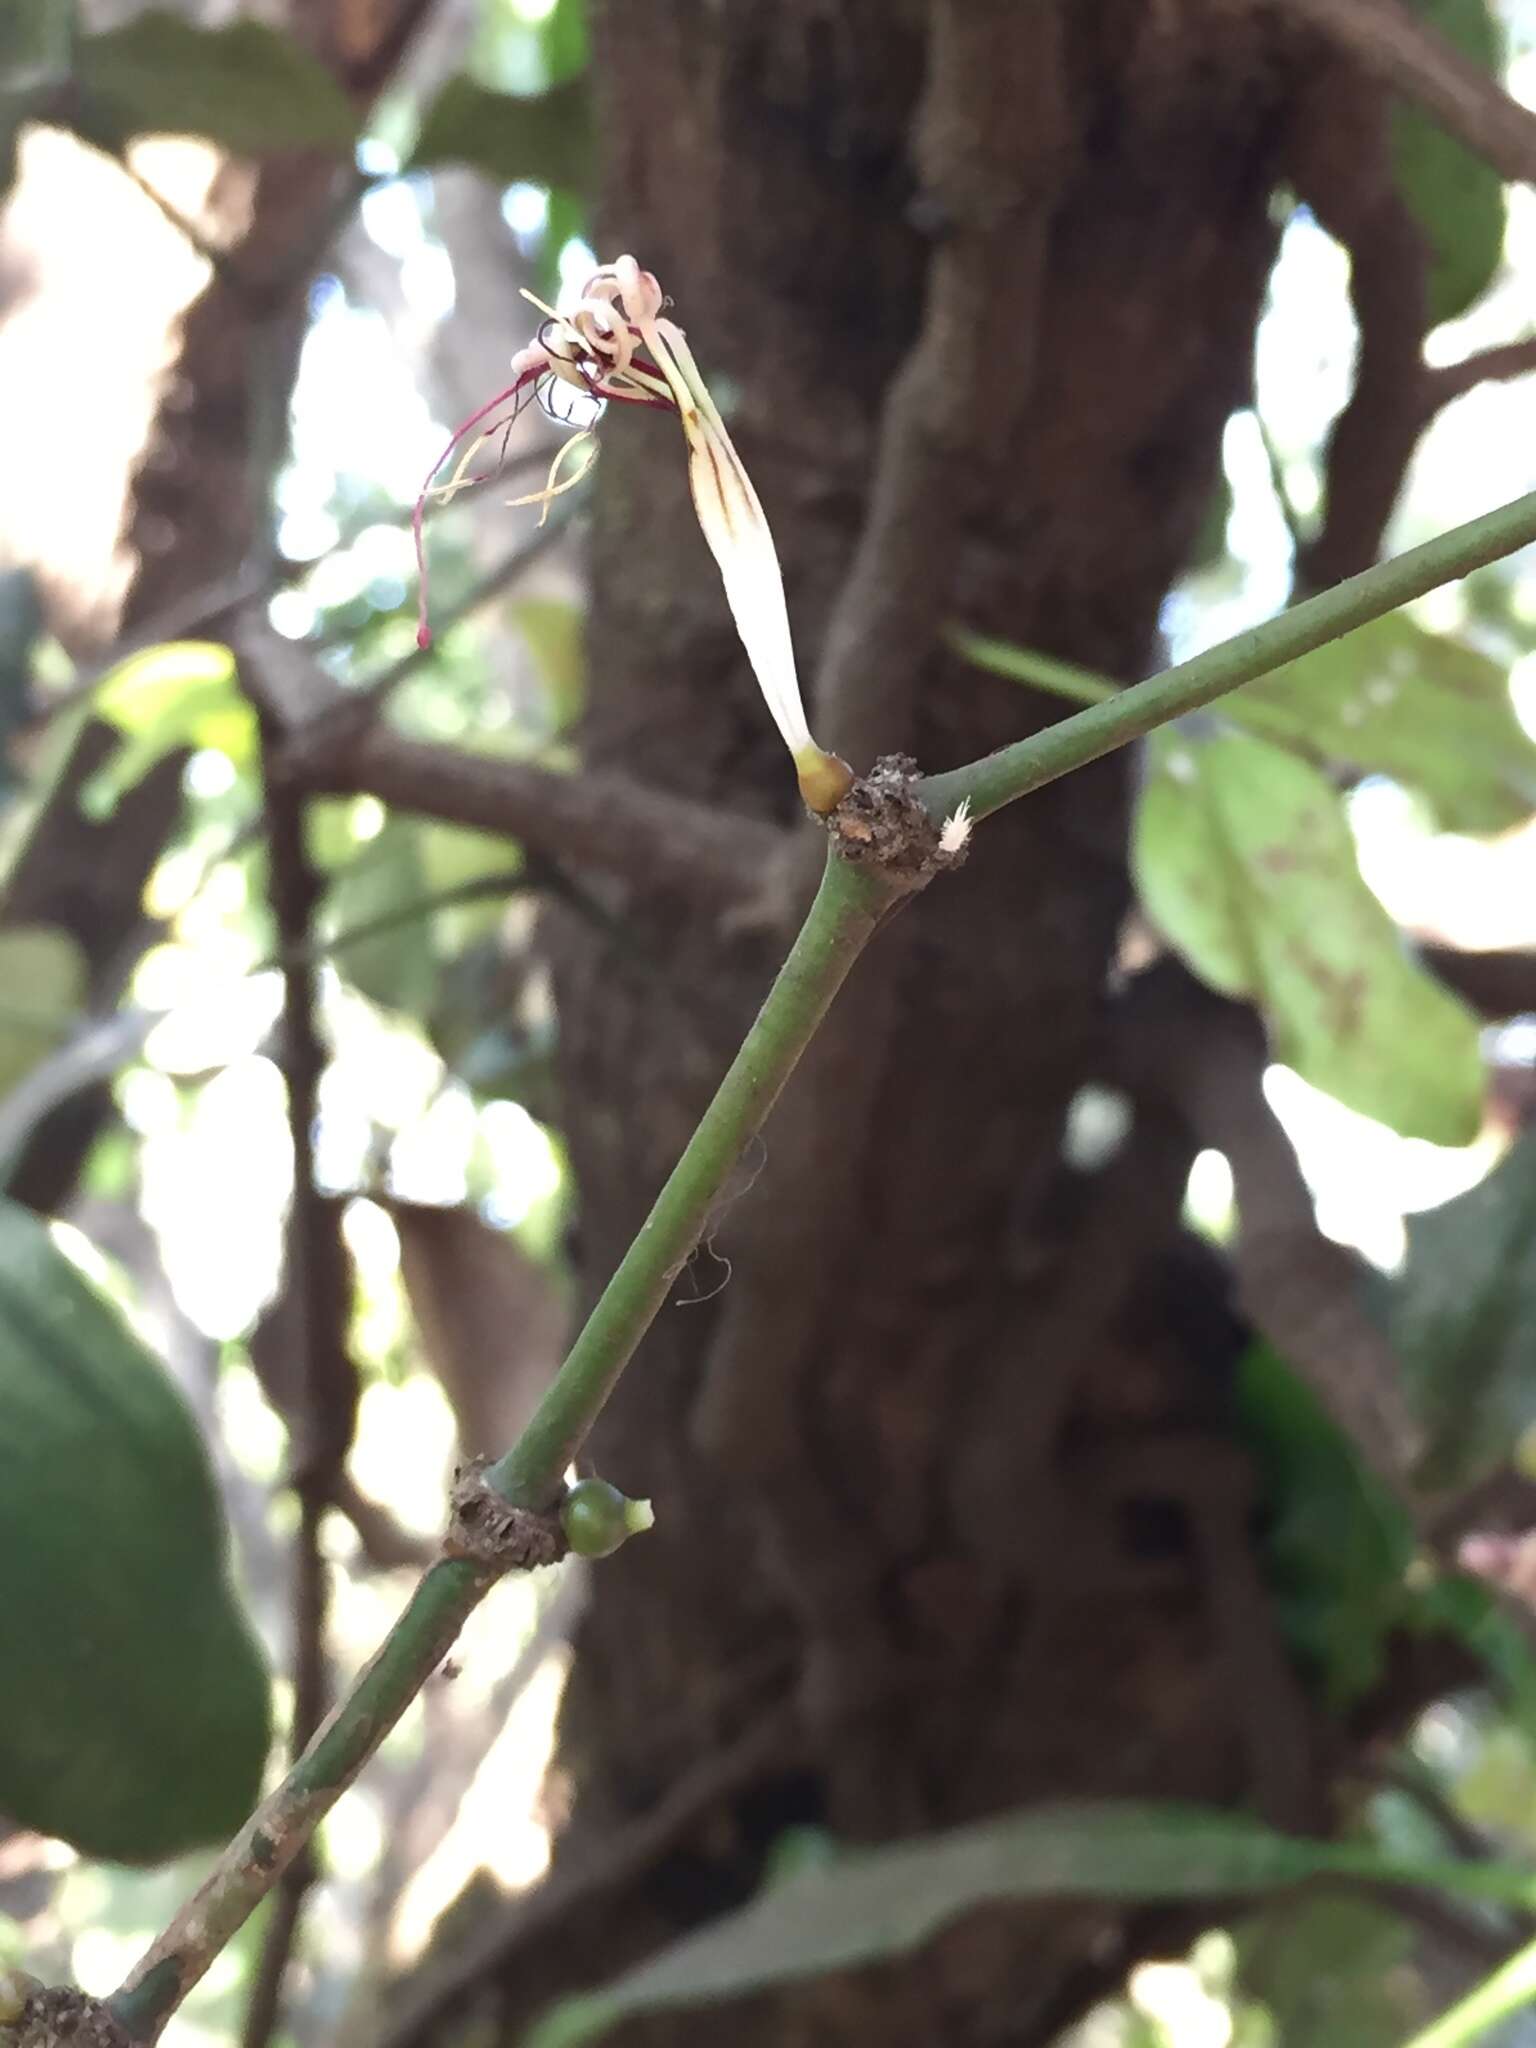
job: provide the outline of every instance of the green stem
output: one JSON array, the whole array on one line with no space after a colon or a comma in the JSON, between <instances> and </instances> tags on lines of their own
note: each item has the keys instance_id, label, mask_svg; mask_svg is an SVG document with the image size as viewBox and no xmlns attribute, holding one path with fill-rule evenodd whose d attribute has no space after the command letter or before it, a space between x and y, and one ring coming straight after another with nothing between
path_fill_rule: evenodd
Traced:
<instances>
[{"instance_id":1,"label":"green stem","mask_svg":"<svg viewBox=\"0 0 1536 2048\"><path fill-rule=\"evenodd\" d=\"M346 1699L323 1724L279 1786L262 1803L221 1856L213 1870L109 2000L108 2009L133 2041L153 2042L180 2003L290 1863L449 1650L467 1618L495 1578L464 1560L434 1563Z\"/></svg>"},{"instance_id":2,"label":"green stem","mask_svg":"<svg viewBox=\"0 0 1536 2048\"><path fill-rule=\"evenodd\" d=\"M889 886L836 857L829 858L817 898L759 1016L656 1203L595 1307L559 1373L513 1449L488 1471L488 1481L516 1505L537 1509L547 1505L614 1383L665 1299L673 1279L700 1237L712 1202L748 1139L756 1132L851 966L893 898Z\"/></svg>"},{"instance_id":3,"label":"green stem","mask_svg":"<svg viewBox=\"0 0 1536 2048\"><path fill-rule=\"evenodd\" d=\"M1199 655L973 764L926 778L920 793L931 816L941 820L967 799L976 820L1189 711L1195 710L1436 588L1536 542L1536 493L1532 493L1372 568Z\"/></svg>"},{"instance_id":4,"label":"green stem","mask_svg":"<svg viewBox=\"0 0 1536 2048\"><path fill-rule=\"evenodd\" d=\"M518 1444L486 1475L512 1504L540 1510L553 1502L566 1469L699 1237L727 1174L760 1126L846 975L897 893L893 886L832 856L809 915L752 1029L637 1237ZM303 1844L425 1682L494 1578L473 1564L452 1559L434 1564L356 1685L108 2005L132 2039L149 2043ZM974 765L931 778L922 787L924 804L937 819L968 798L977 817L1447 582L1536 540L1535 493L1343 584L1196 658ZM1417 2048L1445 2048L1466 2035L1432 2031Z\"/></svg>"},{"instance_id":5,"label":"green stem","mask_svg":"<svg viewBox=\"0 0 1536 2048\"><path fill-rule=\"evenodd\" d=\"M763 1121L847 974L899 890L832 855L811 910L752 1028L647 1219L595 1308L559 1374L516 1445L486 1476L514 1505L543 1510L554 1501L569 1463L666 1296L676 1274L702 1233L726 1177ZM496 1576L459 1559L431 1566L372 1661L273 1793L262 1803L195 1894L107 2004L133 2040L151 2043L213 1959L253 1910L401 1716Z\"/></svg>"},{"instance_id":6,"label":"green stem","mask_svg":"<svg viewBox=\"0 0 1536 2048\"><path fill-rule=\"evenodd\" d=\"M1011 643L957 627L946 634L949 643L975 665L1012 680L1048 690L1079 704L1093 705L1111 700L1123 694L1123 685L1081 667Z\"/></svg>"},{"instance_id":7,"label":"green stem","mask_svg":"<svg viewBox=\"0 0 1536 2048\"><path fill-rule=\"evenodd\" d=\"M1446 2012L1406 2043L1404 2048L1470 2048L1470 2044L1482 2040L1491 2029L1536 1998L1536 1941L1522 1948Z\"/></svg>"}]
</instances>

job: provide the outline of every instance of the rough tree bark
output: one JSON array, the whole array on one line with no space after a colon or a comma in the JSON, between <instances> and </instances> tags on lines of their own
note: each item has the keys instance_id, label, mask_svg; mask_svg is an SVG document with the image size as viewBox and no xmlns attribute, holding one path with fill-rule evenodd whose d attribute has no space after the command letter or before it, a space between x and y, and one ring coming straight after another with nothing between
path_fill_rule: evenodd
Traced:
<instances>
[{"instance_id":1,"label":"rough tree bark","mask_svg":"<svg viewBox=\"0 0 1536 2048\"><path fill-rule=\"evenodd\" d=\"M1050 788L987 826L965 871L911 906L860 967L694 1271L685 1276L590 1445L596 1469L658 1502L658 1530L601 1569L578 1647L559 1751L576 1799L555 1863L570 1903L503 1941L493 2003L506 2042L552 1993L593 1982L753 1890L774 1833L802 1820L873 1840L1071 1792L1255 1801L1281 1825L1326 1826L1332 1740L1287 1664L1257 1572L1254 1480L1227 1413L1229 1370L1244 1337L1222 1266L1180 1234L1180 1198L1198 1137L1173 1074L1202 1030L1250 1075L1261 1052L1239 1014L1179 990L1139 1012L1130 1063L1115 950L1127 899L1125 757ZM1309 176L1331 64L1278 10L1217 0L1057 0L969 6L975 123L947 153L930 97L921 161L963 166L953 187L914 176L928 10L893 0L610 0L594 10L605 189L599 247L634 249L672 291L702 359L740 390L739 439L778 536L803 655L821 648L874 497L892 559L859 562L860 614L843 603L834 639L864 626L914 678L856 675L820 729L864 766L876 746L947 767L1057 714L1020 689L974 673L933 644L947 617L1122 676L1152 664L1160 602L1187 557L1216 476L1223 422L1249 395L1252 340L1276 237L1270 195ZM589 757L682 793L761 811L788 782L686 504L680 461L648 418L606 427L593 567ZM621 982L591 929L556 929L569 1140L581 1188L581 1259L595 1283L627 1242L764 986L782 932L720 928L639 889L612 901L700 1020L692 1035ZM1082 1907L978 1916L913 1962L754 2001L732 2015L733 2038L767 2042L1047 2042L1148 1940L1147 1922ZM924 298L976 207L1018 270L975 279L985 401L897 431L936 331ZM1076 1170L1062 1152L1067 1106L1090 1081L1120 1081L1137 1099L1131 1136L1100 1172ZM587 1882L632 1825L717 1764L722 1781L665 1846L608 1882ZM945 560L938 593L891 588L913 536ZM718 2020L634 2025L625 2040L702 2041ZM1346 215L1350 167L1334 136L1330 191Z\"/></svg>"},{"instance_id":2,"label":"rough tree bark","mask_svg":"<svg viewBox=\"0 0 1536 2048\"><path fill-rule=\"evenodd\" d=\"M579 1642L559 1743L574 1798L549 1887L393 2029L394 2046L444 2039L478 1997L492 2038L509 2042L550 1997L605 1977L754 1890L773 1837L797 1821L873 1841L1070 1793L1252 1802L1281 1826L1326 1828L1347 1742L1308 1698L1278 1636L1258 1568L1256 1483L1229 1412L1231 1366L1248 1335L1227 1269L1179 1227L1188 1163L1201 1143L1251 1145L1239 1282L1305 1352L1312 1304L1338 1305L1294 1163L1255 1086L1264 1050L1251 1020L1167 968L1130 982L1119 972L1130 759L1116 757L988 822L967 868L908 907L861 965L589 1446L597 1470L659 1504L657 1532L602 1566ZM1422 321L1422 251L1381 182L1382 89L1347 76L1287 8L1243 0L593 0L606 255L628 248L659 273L705 362L741 395L734 427L780 542L804 664L824 680L817 730L856 760L901 748L932 769L969 759L1056 711L942 652L949 619L1126 677L1152 665L1160 603L1188 557L1215 481L1223 423L1249 397L1252 342L1277 235L1271 195L1288 182L1364 249L1360 388L1334 448L1335 515L1310 570L1338 574L1373 554L1412 438L1399 430ZM768 981L803 874L787 859L754 917L711 919L651 883L606 887L627 939L664 965L676 1001L658 1004L623 976L594 928L550 919L585 1276L598 1285L629 1240ZM593 546L588 761L685 797L789 825L788 780L687 505L679 451L648 417L607 424ZM979 1914L912 1961L751 2001L731 2016L733 2038L776 2043L1047 2042L1167 1927L1152 1918L1080 1906ZM1074 1165L1064 1145L1069 1105L1092 1082L1121 1086L1134 1108L1129 1136L1100 1167ZM719 2017L633 2023L623 2038L674 2044L714 2037ZM1373 403L1391 426L1386 470L1358 463ZM1387 1697L1360 1713L1354 1738L1392 1716Z\"/></svg>"}]
</instances>

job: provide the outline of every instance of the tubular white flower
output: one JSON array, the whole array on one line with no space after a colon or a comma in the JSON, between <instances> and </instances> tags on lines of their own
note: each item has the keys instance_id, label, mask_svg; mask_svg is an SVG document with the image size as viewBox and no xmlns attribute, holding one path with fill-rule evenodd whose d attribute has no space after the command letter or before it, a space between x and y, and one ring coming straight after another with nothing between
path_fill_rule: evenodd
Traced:
<instances>
[{"instance_id":1,"label":"tubular white flower","mask_svg":"<svg viewBox=\"0 0 1536 2048\"><path fill-rule=\"evenodd\" d=\"M669 322L657 323L647 341L653 356L673 387L688 448L688 479L701 530L720 570L729 608L770 712L793 759L815 749L801 696L780 566L770 527L754 488L704 387L681 332Z\"/></svg>"},{"instance_id":2,"label":"tubular white flower","mask_svg":"<svg viewBox=\"0 0 1536 2048\"><path fill-rule=\"evenodd\" d=\"M810 808L824 814L833 810L855 780L847 764L818 746L811 735L801 695L780 565L766 515L679 327L661 316L666 299L655 276L626 254L593 274L576 302L560 312L525 292L545 317L536 340L516 353L511 386L458 429L422 490L412 523L423 580L417 644L428 645L421 515L427 500L447 501L468 484L485 480L469 471L481 447L510 424L523 397L536 391L546 396L554 381L569 383L597 401L614 400L677 412L686 438L690 489L701 529L719 568L729 608L767 706L795 764L802 795ZM544 505L580 481L592 459L593 443L585 432L557 453L542 490L511 502ZM434 483L437 470L472 433L446 486ZM510 404L493 425L481 425Z\"/></svg>"},{"instance_id":3,"label":"tubular white flower","mask_svg":"<svg viewBox=\"0 0 1536 2048\"><path fill-rule=\"evenodd\" d=\"M805 799L815 810L830 810L852 784L851 770L816 744L809 730L798 677L780 563L764 510L679 327L659 315L664 300L655 277L626 255L588 283L582 299L588 338L614 362L615 383L632 380L654 387L633 364L633 345L616 347L597 338L605 308L616 307L643 344L677 410L687 444L690 489L701 529L719 568L729 608L768 708L792 757Z\"/></svg>"}]
</instances>

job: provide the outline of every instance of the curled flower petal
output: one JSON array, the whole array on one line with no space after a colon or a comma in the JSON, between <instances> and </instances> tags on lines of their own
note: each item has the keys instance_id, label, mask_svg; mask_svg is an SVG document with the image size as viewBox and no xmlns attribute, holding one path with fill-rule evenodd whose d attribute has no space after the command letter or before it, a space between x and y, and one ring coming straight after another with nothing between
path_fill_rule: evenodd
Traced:
<instances>
[{"instance_id":1,"label":"curled flower petal","mask_svg":"<svg viewBox=\"0 0 1536 2048\"><path fill-rule=\"evenodd\" d=\"M852 773L837 757L824 753L811 736L801 696L780 566L767 517L680 330L670 321L649 317L635 323L673 395L687 442L690 488L701 529L719 568L733 619L769 710L789 750L807 803L816 811L830 811L852 785Z\"/></svg>"},{"instance_id":2,"label":"curled flower petal","mask_svg":"<svg viewBox=\"0 0 1536 2048\"><path fill-rule=\"evenodd\" d=\"M539 525L543 526L547 521L549 506L553 499L576 487L589 472L598 455L595 433L589 428L579 432L569 441L561 444L553 459L543 489L507 501L510 509L538 503L541 507ZM579 450L580 458L572 475L558 481L560 471Z\"/></svg>"},{"instance_id":3,"label":"curled flower petal","mask_svg":"<svg viewBox=\"0 0 1536 2048\"><path fill-rule=\"evenodd\" d=\"M555 380L575 386L591 397L676 411L685 436L690 488L702 532L719 568L728 604L768 708L794 760L802 794L813 811L830 812L855 779L846 763L819 747L811 735L801 697L780 565L765 513L680 328L661 315L668 302L656 277L627 253L593 273L575 304L560 312L525 291L544 318L536 340L516 353L513 386L459 428L425 486L413 521L421 560L421 509L429 497L448 499L467 483L483 480L468 474L469 464L500 424L486 428L462 455L447 486L433 486L438 466L507 399L535 389L546 400ZM595 455L589 434L582 434L556 455L542 490L511 502L543 505L581 480ZM582 458L574 474L562 478L562 469L579 448ZM428 645L424 593L417 641Z\"/></svg>"},{"instance_id":4,"label":"curled flower petal","mask_svg":"<svg viewBox=\"0 0 1536 2048\"><path fill-rule=\"evenodd\" d=\"M411 531L418 573L417 645L424 650L431 645L431 636L427 614L427 579L423 526L425 507L432 497L442 495L450 497L469 480L462 473L466 465L461 461L446 492L435 491L433 479L461 442L491 416L510 404L509 419L514 419L543 373L542 353L536 366L529 350L520 350L513 360L513 377L511 383L457 426L424 482L412 512ZM481 433L471 446L470 458L498 429L493 426Z\"/></svg>"}]
</instances>

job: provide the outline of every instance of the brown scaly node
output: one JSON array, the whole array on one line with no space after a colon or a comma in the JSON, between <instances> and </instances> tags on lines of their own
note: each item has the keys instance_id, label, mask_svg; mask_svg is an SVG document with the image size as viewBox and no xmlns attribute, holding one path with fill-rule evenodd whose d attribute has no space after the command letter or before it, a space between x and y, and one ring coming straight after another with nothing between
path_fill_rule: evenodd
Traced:
<instances>
[{"instance_id":1,"label":"brown scaly node","mask_svg":"<svg viewBox=\"0 0 1536 2048\"><path fill-rule=\"evenodd\" d=\"M856 780L825 820L828 836L840 856L858 866L875 869L888 879L910 888L919 888L937 873L955 868L965 859L969 830L965 807L941 827L935 824L918 795L920 779L914 759L894 753L878 759L869 774Z\"/></svg>"},{"instance_id":2,"label":"brown scaly node","mask_svg":"<svg viewBox=\"0 0 1536 2048\"><path fill-rule=\"evenodd\" d=\"M14 2028L0 2026L0 2041L7 2048L133 2048L130 2039L102 2002L69 1987L40 1987L31 1993Z\"/></svg>"},{"instance_id":3,"label":"brown scaly node","mask_svg":"<svg viewBox=\"0 0 1536 2048\"><path fill-rule=\"evenodd\" d=\"M499 1574L515 1570L533 1570L559 1561L568 1547L558 1518L511 1505L484 1478L490 1461L476 1457L456 1468L451 1491L449 1521L442 1549L446 1557L464 1559L485 1570Z\"/></svg>"}]
</instances>

